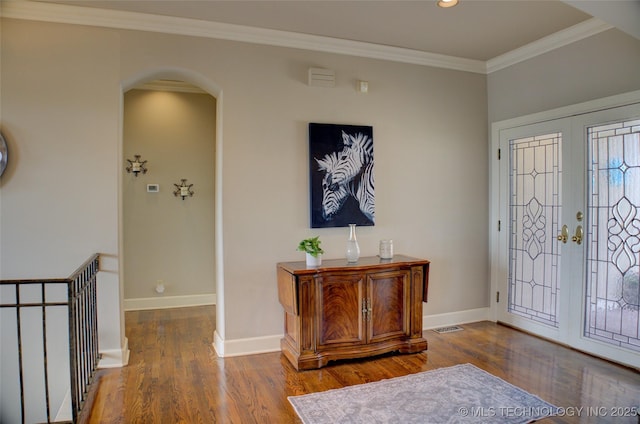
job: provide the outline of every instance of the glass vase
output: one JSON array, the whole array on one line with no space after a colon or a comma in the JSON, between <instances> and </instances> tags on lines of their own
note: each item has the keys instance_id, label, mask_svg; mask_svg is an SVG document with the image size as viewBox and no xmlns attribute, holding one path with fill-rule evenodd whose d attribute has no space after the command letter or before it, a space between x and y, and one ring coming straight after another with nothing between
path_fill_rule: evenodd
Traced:
<instances>
[{"instance_id":1,"label":"glass vase","mask_svg":"<svg viewBox=\"0 0 640 424\"><path fill-rule=\"evenodd\" d=\"M356 224L349 224L350 229L349 232L349 237L347 241L346 252L346 258L348 263L354 263L358 261L360 254L360 249L357 241L356 234Z\"/></svg>"}]
</instances>

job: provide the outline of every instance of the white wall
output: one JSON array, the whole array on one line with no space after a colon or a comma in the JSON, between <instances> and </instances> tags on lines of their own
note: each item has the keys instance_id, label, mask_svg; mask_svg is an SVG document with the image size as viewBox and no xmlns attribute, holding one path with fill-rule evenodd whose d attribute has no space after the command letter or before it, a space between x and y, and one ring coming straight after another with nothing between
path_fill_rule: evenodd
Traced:
<instances>
[{"instance_id":1,"label":"white wall","mask_svg":"<svg viewBox=\"0 0 640 424\"><path fill-rule=\"evenodd\" d=\"M377 226L358 229L363 255L374 255L380 238L394 238L395 251L432 260L430 298L424 313L429 316L486 307L489 303L488 256L487 123L640 88L640 42L614 29L487 76L483 75L324 53L181 36L3 19L0 86L2 127L12 155L8 169L0 181L0 278L66 276L95 251L105 255L99 281L100 349L119 350L125 343L121 313L119 226L119 195L122 188L122 85L158 70L175 69L201 76L224 92L222 186L225 325L222 333L227 341L282 334L282 311L276 296L275 263L304 258L295 248L300 238L320 234L327 258L343 256L347 229L309 229L307 123L318 122L373 125L376 167ZM311 66L335 69L338 85L331 89L306 86L306 71ZM369 94L355 92L355 79L369 80Z\"/></svg>"},{"instance_id":2,"label":"white wall","mask_svg":"<svg viewBox=\"0 0 640 424\"><path fill-rule=\"evenodd\" d=\"M224 153L223 184L226 326L228 339L280 334L282 330L282 311L277 301L275 265L278 261L304 258L295 248L299 240L309 235L321 235L327 258L343 256L347 229L309 230L307 122L325 122L373 125L376 168L377 226L358 230L363 255L375 255L379 238L393 238L397 251L433 260L431 293L433 301L426 306L427 313L441 313L487 306L486 263L486 164L476 158L486 156L485 78L480 75L327 54L221 41L129 32L124 35L122 61L126 77L157 66L183 66L209 76L224 90ZM306 74L309 66L327 67L336 70L337 88L329 89L306 86ZM369 80L370 92L364 96L355 92L355 79ZM477 271L471 281L459 264L463 261Z\"/></svg>"},{"instance_id":3,"label":"white wall","mask_svg":"<svg viewBox=\"0 0 640 424\"><path fill-rule=\"evenodd\" d=\"M98 281L100 295L99 312L109 324L100 335L100 343L107 349L122 346L119 306L120 290L113 258L117 257L118 193L118 149L120 109L118 47L118 35L109 31L99 31L92 35L93 30L81 27L61 26L53 33L46 28L5 21L2 27L2 130L9 144L10 160L1 182L1 238L0 278L67 277L95 251L104 254L103 270Z\"/></svg>"},{"instance_id":4,"label":"white wall","mask_svg":"<svg viewBox=\"0 0 640 424\"><path fill-rule=\"evenodd\" d=\"M275 288L275 262L304 258L294 249L299 239L319 233L328 258L343 256L346 229L310 230L308 220L307 122L325 122L373 125L376 163L377 226L358 229L363 255L375 254L379 238L394 238L396 251L433 260L429 303L425 307L426 316L488 307L487 262L487 89L483 75L330 54L198 38L5 19L2 28L2 128L11 146L12 160L2 181L1 278L65 276L94 250L108 255L110 272L102 273L102 316L115 316L119 310L118 252L118 202L120 163L121 84L158 69L179 69L200 74L224 91L223 221L226 336L229 340L281 334L282 318ZM488 76L490 120L507 118L638 88L638 41L614 29ZM311 66L335 69L338 85L331 89L306 86L306 70ZM122 343L121 323L110 322L101 334L102 347ZM356 78L370 81L370 93L361 95L355 91Z\"/></svg>"},{"instance_id":5,"label":"white wall","mask_svg":"<svg viewBox=\"0 0 640 424\"><path fill-rule=\"evenodd\" d=\"M2 249L11 253L2 256L3 277L64 274L94 250L112 255L112 270L117 276L118 192L121 84L155 70L180 68L198 74L220 87L223 93L223 208L225 335L226 340L282 335L282 310L277 299L275 266L278 261L304 259L295 249L300 238L320 234L328 258L343 256L347 229L309 229L308 160L307 124L313 122L373 125L376 167L377 226L358 229L362 255L375 255L380 238L393 238L396 252L432 260L430 299L424 314L439 314L488 306L487 226L487 142L486 87L484 75L330 54L189 37L6 19L3 24L2 93L3 126L16 153L2 188ZM338 79L336 88L308 87L305 81L308 67L334 68ZM358 94L355 89L355 79L369 80L369 94ZM119 331L105 323L104 334L114 335ZM117 310L118 301L108 295L109 307ZM83 193L79 200L69 193Z\"/></svg>"},{"instance_id":6,"label":"white wall","mask_svg":"<svg viewBox=\"0 0 640 424\"><path fill-rule=\"evenodd\" d=\"M89 37L87 28L60 27L53 38L47 38L52 33L36 27L13 28L10 22L2 22L2 131L9 143L10 161L0 183L1 204L0 209L0 279L55 277L67 277L95 252L106 253L105 270L98 279L101 346L107 350L119 350L123 342L121 329L118 280L110 268L109 255L117 255L117 158L119 130L113 123L119 120L118 66L117 57L117 35L104 31ZM49 364L57 364L69 356L67 352L61 358L54 355L49 359ZM0 378L3 384L13 384L16 380ZM34 380L25 385L33 394ZM55 403L59 392L51 398ZM64 380L54 380L64 386ZM7 394L7 387L0 389Z\"/></svg>"},{"instance_id":7,"label":"white wall","mask_svg":"<svg viewBox=\"0 0 640 424\"><path fill-rule=\"evenodd\" d=\"M195 299L212 297L203 295L215 293L214 254L214 183L216 102L212 96L205 94L166 91L130 90L124 95L123 161L125 165L138 153L146 162L147 172L136 176L123 168L123 239L124 292L125 304L141 307L158 307L162 298L166 301L179 296L189 296ZM187 184L193 184L194 197L183 198L174 196L175 184L180 185L182 177L187 179ZM159 193L147 193L147 184L159 184ZM165 289L161 295L154 290L158 281L162 281Z\"/></svg>"},{"instance_id":8,"label":"white wall","mask_svg":"<svg viewBox=\"0 0 640 424\"><path fill-rule=\"evenodd\" d=\"M489 121L494 122L535 113L640 89L640 41L616 29L612 29L607 31L493 73L487 76Z\"/></svg>"}]
</instances>

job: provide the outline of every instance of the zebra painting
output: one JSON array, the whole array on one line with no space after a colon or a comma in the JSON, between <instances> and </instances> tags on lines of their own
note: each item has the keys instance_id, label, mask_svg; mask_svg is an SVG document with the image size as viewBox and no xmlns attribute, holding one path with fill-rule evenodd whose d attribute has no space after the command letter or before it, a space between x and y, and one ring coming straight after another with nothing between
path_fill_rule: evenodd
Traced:
<instances>
[{"instance_id":1,"label":"zebra painting","mask_svg":"<svg viewBox=\"0 0 640 424\"><path fill-rule=\"evenodd\" d=\"M354 223L360 226L374 225L375 219L374 170L372 126L359 126L310 123L309 128L311 183L311 224L312 228L325 227L341 227Z\"/></svg>"},{"instance_id":2,"label":"zebra painting","mask_svg":"<svg viewBox=\"0 0 640 424\"><path fill-rule=\"evenodd\" d=\"M331 220L341 209L347 199L347 195L351 194L346 185L336 177L336 170L339 164L337 153L335 152L325 155L324 159L316 159L319 170L325 172L322 182L322 218L326 221Z\"/></svg>"}]
</instances>

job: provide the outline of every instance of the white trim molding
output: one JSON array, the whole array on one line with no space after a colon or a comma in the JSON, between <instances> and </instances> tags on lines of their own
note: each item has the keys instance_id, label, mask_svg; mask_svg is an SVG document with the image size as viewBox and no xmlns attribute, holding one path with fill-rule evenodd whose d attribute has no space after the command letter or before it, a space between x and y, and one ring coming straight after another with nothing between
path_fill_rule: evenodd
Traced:
<instances>
[{"instance_id":1,"label":"white trim molding","mask_svg":"<svg viewBox=\"0 0 640 424\"><path fill-rule=\"evenodd\" d=\"M448 313L423 316L423 331L425 330L447 326L450 326L475 322L490 320L489 307L481 308Z\"/></svg>"},{"instance_id":2,"label":"white trim molding","mask_svg":"<svg viewBox=\"0 0 640 424\"><path fill-rule=\"evenodd\" d=\"M217 300L216 298L216 294L203 294L199 295L167 296L160 297L124 299L124 310L127 311L139 310L162 309L187 307L211 305L215 305Z\"/></svg>"},{"instance_id":3,"label":"white trim molding","mask_svg":"<svg viewBox=\"0 0 640 424\"><path fill-rule=\"evenodd\" d=\"M1 17L20 19L82 25L173 34L218 39L347 55L463 71L475 73L486 74L499 70L609 29L613 27L596 18L588 20L487 61L457 57L409 49L341 39L239 25L193 19L105 9L23 0L2 0Z\"/></svg>"},{"instance_id":4,"label":"white trim molding","mask_svg":"<svg viewBox=\"0 0 640 424\"><path fill-rule=\"evenodd\" d=\"M491 59L486 62L486 73L489 74L551 51L597 34L613 28L614 27L596 18L592 18L575 25L564 30L562 30L504 54Z\"/></svg>"},{"instance_id":5,"label":"white trim molding","mask_svg":"<svg viewBox=\"0 0 640 424\"><path fill-rule=\"evenodd\" d=\"M124 340L124 344L121 349L117 350L99 350L101 357L97 367L99 369L124 367L124 366L128 365L129 359L130 351L128 347L128 340L125 336Z\"/></svg>"},{"instance_id":6,"label":"white trim molding","mask_svg":"<svg viewBox=\"0 0 640 424\"><path fill-rule=\"evenodd\" d=\"M230 357L275 352L280 351L280 341L284 336L281 334L268 336L229 340L226 341L222 339L217 331L214 334L214 341L213 346L216 352L219 357ZM448 326L489 320L489 307L435 315L423 316L423 331L444 326Z\"/></svg>"},{"instance_id":7,"label":"white trim molding","mask_svg":"<svg viewBox=\"0 0 640 424\"><path fill-rule=\"evenodd\" d=\"M19 0L3 0L2 17L11 18L122 29L165 33L228 40L341 54L444 68L477 73L485 73L485 63L481 61L376 44L319 36L194 19L77 6Z\"/></svg>"},{"instance_id":8,"label":"white trim molding","mask_svg":"<svg viewBox=\"0 0 640 424\"><path fill-rule=\"evenodd\" d=\"M222 339L217 331L214 334L214 341L213 346L216 352L219 357L231 357L267 353L280 351L280 341L283 337L283 335L275 335L249 338L230 340L226 341Z\"/></svg>"},{"instance_id":9,"label":"white trim molding","mask_svg":"<svg viewBox=\"0 0 640 424\"><path fill-rule=\"evenodd\" d=\"M55 416L54 422L73 422L72 408L71 391L69 386L65 392L65 396Z\"/></svg>"}]
</instances>

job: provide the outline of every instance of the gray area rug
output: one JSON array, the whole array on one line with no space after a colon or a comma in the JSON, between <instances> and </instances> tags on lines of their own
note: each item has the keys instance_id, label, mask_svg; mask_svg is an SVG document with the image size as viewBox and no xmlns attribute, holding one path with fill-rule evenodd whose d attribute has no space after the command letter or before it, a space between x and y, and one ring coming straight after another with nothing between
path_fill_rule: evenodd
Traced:
<instances>
[{"instance_id":1,"label":"gray area rug","mask_svg":"<svg viewBox=\"0 0 640 424\"><path fill-rule=\"evenodd\" d=\"M347 423L351 424L392 423L528 423L554 414L557 407L509 383L470 364L463 364L396 378L288 398L297 413L305 424L328 424Z\"/></svg>"}]
</instances>

